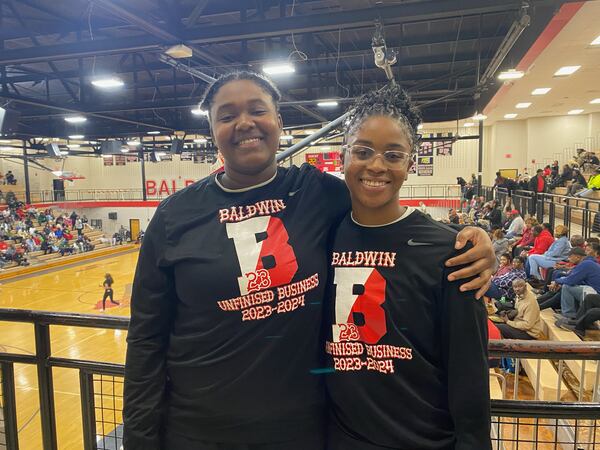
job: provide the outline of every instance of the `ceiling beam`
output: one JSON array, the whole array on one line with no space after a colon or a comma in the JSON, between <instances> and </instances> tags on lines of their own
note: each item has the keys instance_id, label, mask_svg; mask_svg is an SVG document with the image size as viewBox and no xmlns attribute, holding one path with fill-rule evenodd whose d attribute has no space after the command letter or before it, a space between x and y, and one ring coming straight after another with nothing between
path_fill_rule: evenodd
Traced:
<instances>
[{"instance_id":1,"label":"ceiling beam","mask_svg":"<svg viewBox=\"0 0 600 450\"><path fill-rule=\"evenodd\" d=\"M190 28L194 26L202 14L205 8L209 2L209 0L197 0L194 8L185 21L185 27Z\"/></svg>"},{"instance_id":2,"label":"ceiling beam","mask_svg":"<svg viewBox=\"0 0 600 450\"><path fill-rule=\"evenodd\" d=\"M456 0L443 0L434 2L421 2L375 8L361 9L322 14L289 17L252 22L217 25L185 30L181 34L182 40L194 44L203 44L236 41L247 39L262 39L266 37L283 36L293 33L302 33L328 31L350 28L372 27L375 20L384 17L384 23L403 23L421 20L436 20L457 17L520 10L521 1L509 0L502 2L495 0L480 0L461 3L458 10ZM71 43L45 46L41 48L23 48L16 50L0 50L0 64L19 64L53 60L120 53L134 51L157 50L163 45L164 39L153 36L132 37L98 40L79 43Z\"/></svg>"}]
</instances>

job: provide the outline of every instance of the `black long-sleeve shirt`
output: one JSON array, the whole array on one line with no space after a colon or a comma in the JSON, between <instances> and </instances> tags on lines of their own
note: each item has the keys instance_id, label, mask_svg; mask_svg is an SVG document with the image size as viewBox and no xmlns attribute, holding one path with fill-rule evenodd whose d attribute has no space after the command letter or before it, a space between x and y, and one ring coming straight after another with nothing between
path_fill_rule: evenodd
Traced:
<instances>
[{"instance_id":1,"label":"black long-sleeve shirt","mask_svg":"<svg viewBox=\"0 0 600 450\"><path fill-rule=\"evenodd\" d=\"M415 210L409 210L395 223L379 227L366 227L355 224L349 214L337 230L331 259L333 280L329 335L326 347L333 371L328 377L327 384L332 403L333 431L329 448L346 450L385 449L420 450L490 450L490 416L486 313L483 303L475 300L473 292L459 292L460 282L447 282L448 271L444 266L445 260L454 255L455 232Z\"/></svg>"},{"instance_id":2,"label":"black long-sleeve shirt","mask_svg":"<svg viewBox=\"0 0 600 450\"><path fill-rule=\"evenodd\" d=\"M300 168L279 168L274 180L251 189L228 191L212 176L172 195L159 206L145 234L134 281L125 375L124 414L124 442L126 450L154 450L160 448L161 429L193 439L215 442L254 443L292 440L299 436L322 432L324 421L324 383L315 370L323 367L320 334L323 300L328 271L326 247L330 229L349 208L349 197L344 183L305 164Z\"/></svg>"}]
</instances>

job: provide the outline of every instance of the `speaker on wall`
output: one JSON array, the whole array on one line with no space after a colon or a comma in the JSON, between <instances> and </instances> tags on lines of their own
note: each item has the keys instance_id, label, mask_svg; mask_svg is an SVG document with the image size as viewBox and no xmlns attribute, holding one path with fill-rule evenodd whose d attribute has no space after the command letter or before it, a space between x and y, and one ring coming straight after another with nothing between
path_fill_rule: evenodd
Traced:
<instances>
[{"instance_id":1,"label":"speaker on wall","mask_svg":"<svg viewBox=\"0 0 600 450\"><path fill-rule=\"evenodd\" d=\"M57 143L50 143L46 145L45 144L45 149L50 157L59 158L61 157L60 149Z\"/></svg>"},{"instance_id":2,"label":"speaker on wall","mask_svg":"<svg viewBox=\"0 0 600 450\"><path fill-rule=\"evenodd\" d=\"M104 155L118 155L122 154L121 149L123 145L121 141L103 141L101 144L101 154Z\"/></svg>"},{"instance_id":3,"label":"speaker on wall","mask_svg":"<svg viewBox=\"0 0 600 450\"><path fill-rule=\"evenodd\" d=\"M108 214L108 218L112 220L117 220L117 212L109 212Z\"/></svg>"},{"instance_id":4,"label":"speaker on wall","mask_svg":"<svg viewBox=\"0 0 600 450\"><path fill-rule=\"evenodd\" d=\"M16 111L7 109L0 107L0 134L12 134L17 132L19 115L21 115Z\"/></svg>"}]
</instances>

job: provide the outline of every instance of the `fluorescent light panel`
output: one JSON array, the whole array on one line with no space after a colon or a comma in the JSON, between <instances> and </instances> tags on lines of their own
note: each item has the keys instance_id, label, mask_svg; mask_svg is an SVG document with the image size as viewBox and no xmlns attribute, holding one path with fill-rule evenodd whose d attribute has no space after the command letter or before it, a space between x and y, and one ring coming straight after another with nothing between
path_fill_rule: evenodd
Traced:
<instances>
[{"instance_id":1,"label":"fluorescent light panel","mask_svg":"<svg viewBox=\"0 0 600 450\"><path fill-rule=\"evenodd\" d=\"M322 102L318 102L317 105L319 107L336 107L339 105L337 101L320 101Z\"/></svg>"},{"instance_id":2,"label":"fluorescent light panel","mask_svg":"<svg viewBox=\"0 0 600 450\"><path fill-rule=\"evenodd\" d=\"M508 113L510 114L505 114L504 117L506 119L513 119L517 117L519 115L515 113Z\"/></svg>"},{"instance_id":3,"label":"fluorescent light panel","mask_svg":"<svg viewBox=\"0 0 600 450\"><path fill-rule=\"evenodd\" d=\"M531 95L544 95L548 93L551 89L552 88L535 88L531 93Z\"/></svg>"},{"instance_id":4,"label":"fluorescent light panel","mask_svg":"<svg viewBox=\"0 0 600 450\"><path fill-rule=\"evenodd\" d=\"M271 75L289 74L295 72L295 68L292 64L288 63L281 63L279 64L270 64L263 66L263 70L266 74Z\"/></svg>"},{"instance_id":5,"label":"fluorescent light panel","mask_svg":"<svg viewBox=\"0 0 600 450\"><path fill-rule=\"evenodd\" d=\"M124 86L124 82L120 78L116 77L111 77L107 78L100 78L94 80L90 83L96 87L106 89L112 88L116 88Z\"/></svg>"},{"instance_id":6,"label":"fluorescent light panel","mask_svg":"<svg viewBox=\"0 0 600 450\"><path fill-rule=\"evenodd\" d=\"M69 117L65 117L64 119L66 122L75 124L76 123L82 123L87 121L87 118L83 116L67 116Z\"/></svg>"},{"instance_id":7,"label":"fluorescent light panel","mask_svg":"<svg viewBox=\"0 0 600 450\"><path fill-rule=\"evenodd\" d=\"M532 103L530 102L523 102L515 105L516 108L519 109L525 109L531 106Z\"/></svg>"},{"instance_id":8,"label":"fluorescent light panel","mask_svg":"<svg viewBox=\"0 0 600 450\"><path fill-rule=\"evenodd\" d=\"M483 120L487 119L487 116L483 114L480 113L473 116L473 120L479 121L483 121Z\"/></svg>"},{"instance_id":9,"label":"fluorescent light panel","mask_svg":"<svg viewBox=\"0 0 600 450\"><path fill-rule=\"evenodd\" d=\"M596 37L590 44L590 45L595 46L600 45L600 36Z\"/></svg>"},{"instance_id":10,"label":"fluorescent light panel","mask_svg":"<svg viewBox=\"0 0 600 450\"><path fill-rule=\"evenodd\" d=\"M585 110L581 109L575 109L568 111L567 115L576 115L581 113Z\"/></svg>"},{"instance_id":11,"label":"fluorescent light panel","mask_svg":"<svg viewBox=\"0 0 600 450\"><path fill-rule=\"evenodd\" d=\"M208 116L208 112L203 110L199 108L196 108L192 110L191 111L193 115L202 116Z\"/></svg>"},{"instance_id":12,"label":"fluorescent light panel","mask_svg":"<svg viewBox=\"0 0 600 450\"><path fill-rule=\"evenodd\" d=\"M158 135L162 132L158 131L150 131L146 133L149 135Z\"/></svg>"},{"instance_id":13,"label":"fluorescent light panel","mask_svg":"<svg viewBox=\"0 0 600 450\"><path fill-rule=\"evenodd\" d=\"M71 135L67 137L70 139L79 140L81 139L83 139L86 137L83 135Z\"/></svg>"},{"instance_id":14,"label":"fluorescent light panel","mask_svg":"<svg viewBox=\"0 0 600 450\"><path fill-rule=\"evenodd\" d=\"M524 72L515 70L516 69L511 69L507 71L505 71L500 73L498 77L499 80L513 80L522 78L524 76Z\"/></svg>"},{"instance_id":15,"label":"fluorescent light panel","mask_svg":"<svg viewBox=\"0 0 600 450\"><path fill-rule=\"evenodd\" d=\"M600 104L600 98L597 98L592 100L591 99L590 104Z\"/></svg>"},{"instance_id":16,"label":"fluorescent light panel","mask_svg":"<svg viewBox=\"0 0 600 450\"><path fill-rule=\"evenodd\" d=\"M576 66L566 66L562 67L554 73L554 76L567 76L571 75L581 68L579 67L582 67L578 65Z\"/></svg>"}]
</instances>

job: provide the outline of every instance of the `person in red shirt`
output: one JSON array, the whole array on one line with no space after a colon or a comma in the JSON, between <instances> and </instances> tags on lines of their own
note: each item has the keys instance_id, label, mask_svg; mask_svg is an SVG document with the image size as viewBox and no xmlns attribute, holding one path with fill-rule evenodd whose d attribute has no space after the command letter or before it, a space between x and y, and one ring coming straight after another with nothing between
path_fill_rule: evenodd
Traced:
<instances>
[{"instance_id":1,"label":"person in red shirt","mask_svg":"<svg viewBox=\"0 0 600 450\"><path fill-rule=\"evenodd\" d=\"M533 248L530 251L521 253L521 256L527 257L531 255L538 254L544 254L548 249L554 241L554 238L550 232L541 225L536 225L533 229L533 235L535 239Z\"/></svg>"},{"instance_id":2,"label":"person in red shirt","mask_svg":"<svg viewBox=\"0 0 600 450\"><path fill-rule=\"evenodd\" d=\"M7 250L8 248L8 244L3 240L1 240L0 243L0 252L3 252Z\"/></svg>"}]
</instances>

